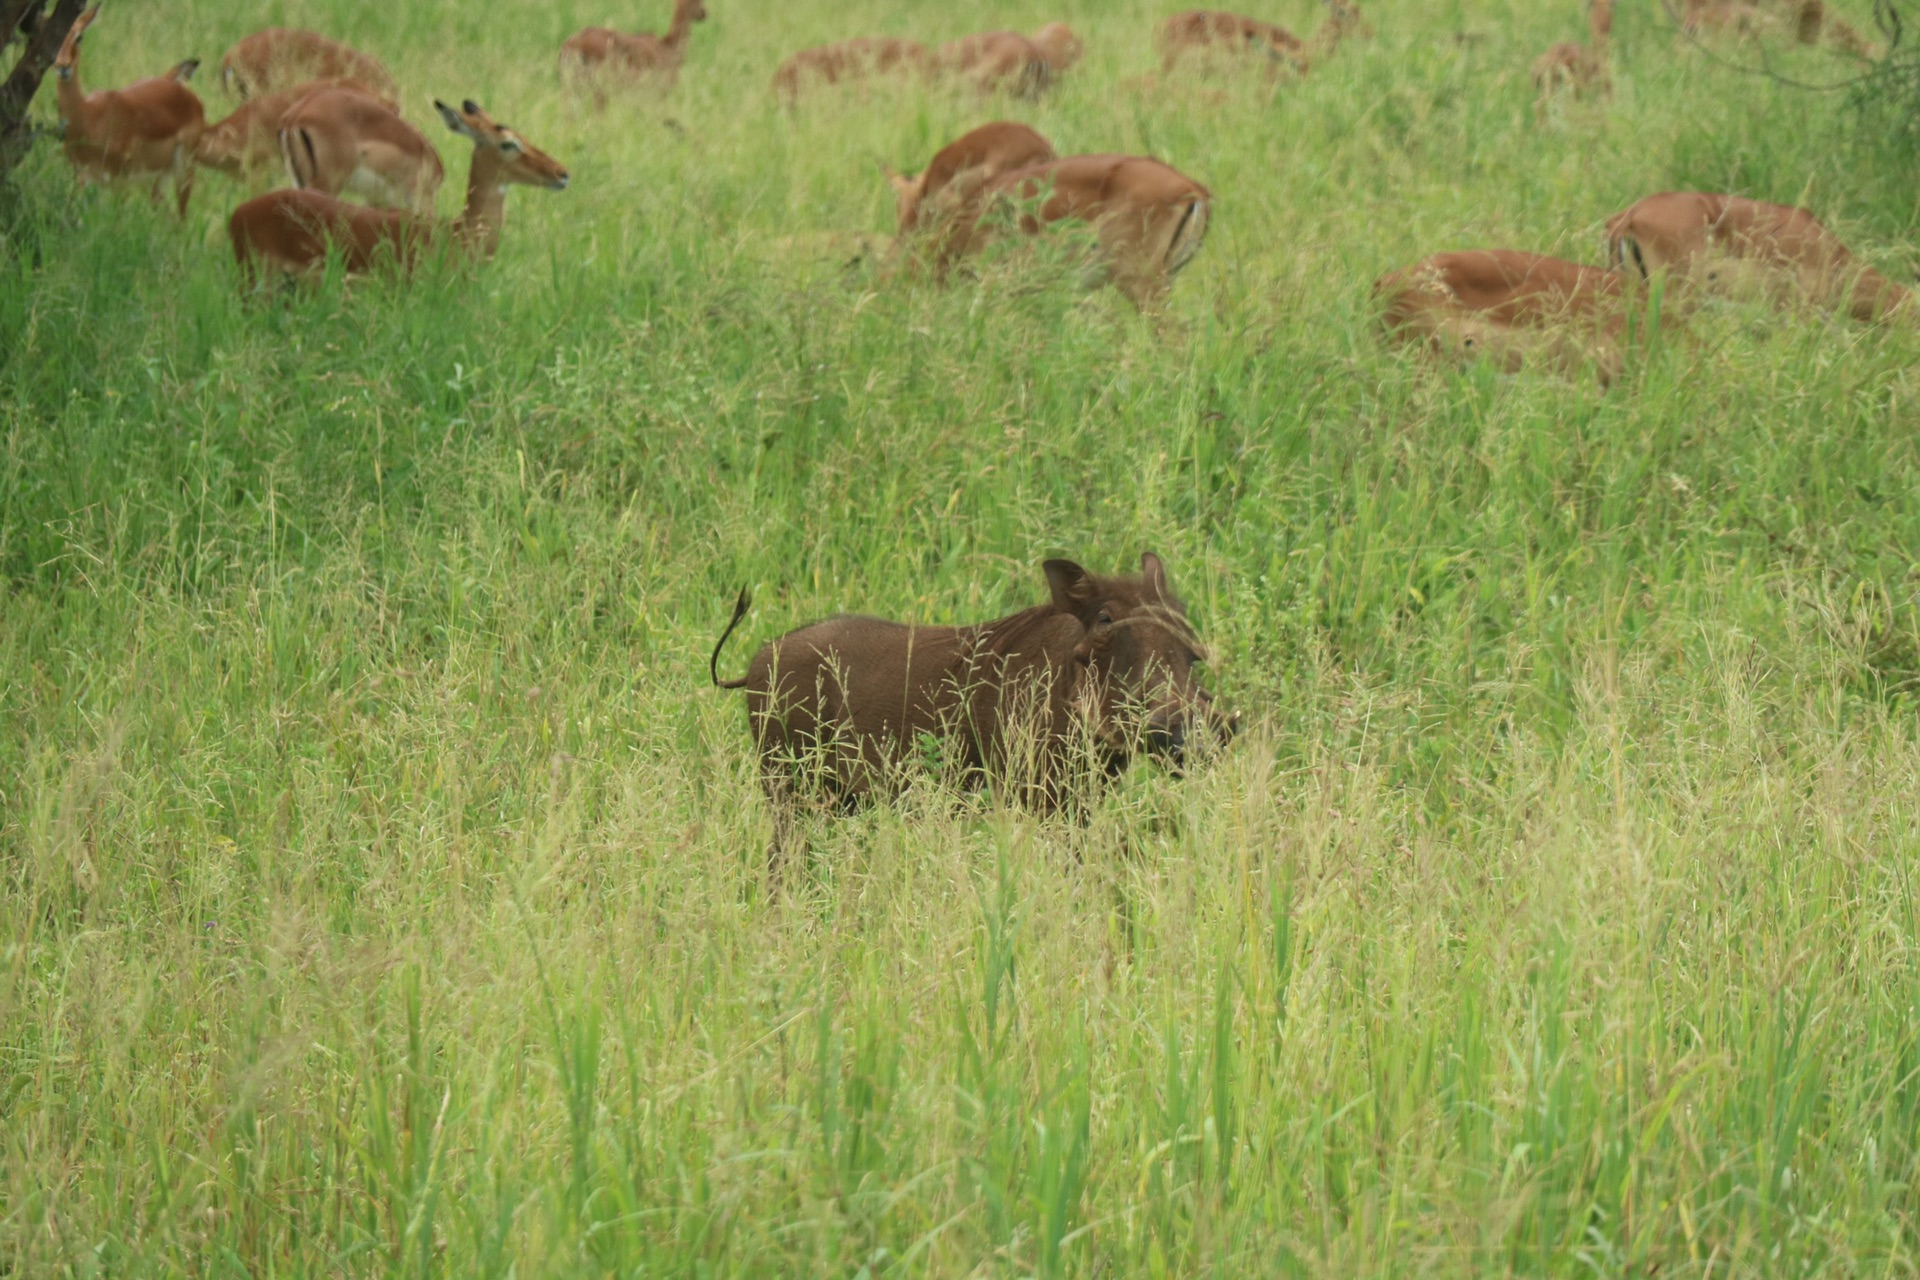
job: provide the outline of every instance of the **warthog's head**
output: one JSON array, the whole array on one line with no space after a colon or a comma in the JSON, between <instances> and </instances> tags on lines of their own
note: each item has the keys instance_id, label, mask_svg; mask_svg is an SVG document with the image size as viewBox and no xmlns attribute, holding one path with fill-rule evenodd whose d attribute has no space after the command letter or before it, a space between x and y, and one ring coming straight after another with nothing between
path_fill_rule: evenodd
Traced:
<instances>
[{"instance_id":1,"label":"warthog's head","mask_svg":"<svg viewBox=\"0 0 1920 1280\"><path fill-rule=\"evenodd\" d=\"M1172 593L1161 558L1150 552L1143 554L1140 577L1098 578L1071 562L1053 559L1044 564L1057 608L1074 614L1087 629L1072 658L1092 677L1086 687L1095 736L1106 748L1128 755L1138 745L1177 769L1189 754L1226 744L1238 721L1218 711L1211 693L1200 684L1196 670L1209 656L1186 616L1183 603Z\"/></svg>"}]
</instances>

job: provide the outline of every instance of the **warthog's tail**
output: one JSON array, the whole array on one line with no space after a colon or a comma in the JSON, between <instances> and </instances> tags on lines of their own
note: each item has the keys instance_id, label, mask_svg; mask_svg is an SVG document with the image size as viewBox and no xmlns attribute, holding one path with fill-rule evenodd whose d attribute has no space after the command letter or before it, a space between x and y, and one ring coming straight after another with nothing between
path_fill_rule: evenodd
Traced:
<instances>
[{"instance_id":1,"label":"warthog's tail","mask_svg":"<svg viewBox=\"0 0 1920 1280\"><path fill-rule=\"evenodd\" d=\"M747 588L743 586L739 593L731 619L715 646L710 657L710 675L715 686L722 689L737 689L745 687L748 682L747 676L734 680L721 680L717 673L717 662L722 650L750 606L750 597Z\"/></svg>"}]
</instances>

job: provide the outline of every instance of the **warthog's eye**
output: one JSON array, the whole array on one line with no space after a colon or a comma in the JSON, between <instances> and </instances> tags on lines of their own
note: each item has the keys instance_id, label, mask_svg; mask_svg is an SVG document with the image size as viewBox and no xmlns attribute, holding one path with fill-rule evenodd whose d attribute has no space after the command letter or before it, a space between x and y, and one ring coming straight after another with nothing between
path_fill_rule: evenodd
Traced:
<instances>
[{"instance_id":1,"label":"warthog's eye","mask_svg":"<svg viewBox=\"0 0 1920 1280\"><path fill-rule=\"evenodd\" d=\"M1111 626L1113 622L1110 612L1103 608L1099 613L1096 620L1097 625L1106 626Z\"/></svg>"}]
</instances>

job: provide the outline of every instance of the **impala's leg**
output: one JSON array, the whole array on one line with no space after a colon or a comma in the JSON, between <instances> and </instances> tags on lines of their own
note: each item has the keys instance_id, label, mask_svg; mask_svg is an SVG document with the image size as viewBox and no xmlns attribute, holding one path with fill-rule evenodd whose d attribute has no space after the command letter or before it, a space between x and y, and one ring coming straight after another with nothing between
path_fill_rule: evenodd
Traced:
<instances>
[{"instance_id":1,"label":"impala's leg","mask_svg":"<svg viewBox=\"0 0 1920 1280\"><path fill-rule=\"evenodd\" d=\"M177 150L173 175L173 180L177 195L177 216L184 220L187 214L196 174L196 170L191 150L184 148Z\"/></svg>"}]
</instances>

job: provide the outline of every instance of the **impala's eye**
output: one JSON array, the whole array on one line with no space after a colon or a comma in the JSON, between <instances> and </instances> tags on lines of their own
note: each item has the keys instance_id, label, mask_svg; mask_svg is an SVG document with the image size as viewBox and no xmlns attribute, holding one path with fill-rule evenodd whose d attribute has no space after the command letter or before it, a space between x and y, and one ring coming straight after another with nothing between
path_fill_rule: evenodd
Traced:
<instances>
[{"instance_id":1,"label":"impala's eye","mask_svg":"<svg viewBox=\"0 0 1920 1280\"><path fill-rule=\"evenodd\" d=\"M503 138L500 144L500 149L504 152L511 153L518 153L523 150L522 146L517 140L510 138Z\"/></svg>"}]
</instances>

